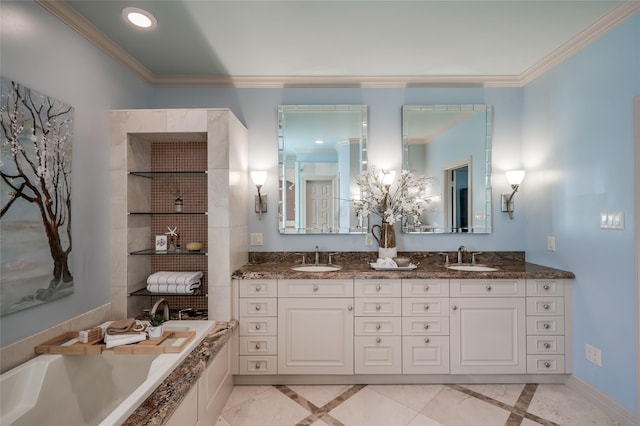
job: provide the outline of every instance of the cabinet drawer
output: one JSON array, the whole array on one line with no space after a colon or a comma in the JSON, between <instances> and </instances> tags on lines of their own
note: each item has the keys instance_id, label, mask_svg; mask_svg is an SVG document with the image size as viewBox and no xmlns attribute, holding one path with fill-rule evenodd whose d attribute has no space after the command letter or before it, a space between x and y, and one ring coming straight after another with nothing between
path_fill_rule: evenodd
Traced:
<instances>
[{"instance_id":1,"label":"cabinet drawer","mask_svg":"<svg viewBox=\"0 0 640 426\"><path fill-rule=\"evenodd\" d=\"M279 297L353 297L353 280L309 279L303 279L299 280L293 279L285 279L283 280L278 280L278 293Z\"/></svg>"},{"instance_id":2,"label":"cabinet drawer","mask_svg":"<svg viewBox=\"0 0 640 426\"><path fill-rule=\"evenodd\" d=\"M403 364L403 374L449 374L449 336L403 336L402 340Z\"/></svg>"},{"instance_id":3,"label":"cabinet drawer","mask_svg":"<svg viewBox=\"0 0 640 426\"><path fill-rule=\"evenodd\" d=\"M407 279L402 281L402 293L403 297L449 297L449 280L445 279Z\"/></svg>"},{"instance_id":4,"label":"cabinet drawer","mask_svg":"<svg viewBox=\"0 0 640 426\"><path fill-rule=\"evenodd\" d=\"M564 336L527 336L527 354L564 354L565 350L565 340Z\"/></svg>"},{"instance_id":5,"label":"cabinet drawer","mask_svg":"<svg viewBox=\"0 0 640 426\"><path fill-rule=\"evenodd\" d=\"M564 316L535 316L533 317L527 317L527 335L564 335Z\"/></svg>"},{"instance_id":6,"label":"cabinet drawer","mask_svg":"<svg viewBox=\"0 0 640 426\"><path fill-rule=\"evenodd\" d=\"M527 355L527 374L563 374L565 371L565 359L564 355Z\"/></svg>"},{"instance_id":7,"label":"cabinet drawer","mask_svg":"<svg viewBox=\"0 0 640 426\"><path fill-rule=\"evenodd\" d=\"M355 317L355 335L401 335L401 317Z\"/></svg>"},{"instance_id":8,"label":"cabinet drawer","mask_svg":"<svg viewBox=\"0 0 640 426\"><path fill-rule=\"evenodd\" d=\"M241 318L245 317L268 316L277 316L277 298L256 298L254 299L242 299L239 301L240 315Z\"/></svg>"},{"instance_id":9,"label":"cabinet drawer","mask_svg":"<svg viewBox=\"0 0 640 426\"><path fill-rule=\"evenodd\" d=\"M401 316L401 298L395 298L383 299L379 298L355 298L355 316Z\"/></svg>"},{"instance_id":10,"label":"cabinet drawer","mask_svg":"<svg viewBox=\"0 0 640 426\"><path fill-rule=\"evenodd\" d=\"M248 297L277 297L277 280L241 280L240 282L239 289L241 298Z\"/></svg>"},{"instance_id":11,"label":"cabinet drawer","mask_svg":"<svg viewBox=\"0 0 640 426\"><path fill-rule=\"evenodd\" d=\"M527 315L564 315L564 297L527 297Z\"/></svg>"},{"instance_id":12,"label":"cabinet drawer","mask_svg":"<svg viewBox=\"0 0 640 426\"><path fill-rule=\"evenodd\" d=\"M400 336L356 336L354 340L354 370L355 374L401 374L402 370L402 348Z\"/></svg>"},{"instance_id":13,"label":"cabinet drawer","mask_svg":"<svg viewBox=\"0 0 640 426\"><path fill-rule=\"evenodd\" d=\"M443 298L402 298L402 316L449 316L449 299Z\"/></svg>"},{"instance_id":14,"label":"cabinet drawer","mask_svg":"<svg viewBox=\"0 0 640 426\"><path fill-rule=\"evenodd\" d=\"M449 335L449 317L402 317L402 334L405 335Z\"/></svg>"},{"instance_id":15,"label":"cabinet drawer","mask_svg":"<svg viewBox=\"0 0 640 426\"><path fill-rule=\"evenodd\" d=\"M526 281L526 290L527 296L564 296L564 289L563 280L556 280L552 279L548 280L538 279L530 279Z\"/></svg>"},{"instance_id":16,"label":"cabinet drawer","mask_svg":"<svg viewBox=\"0 0 640 426\"><path fill-rule=\"evenodd\" d=\"M393 279L365 280L363 279L356 279L354 284L355 286L355 297L401 297L401 281Z\"/></svg>"},{"instance_id":17,"label":"cabinet drawer","mask_svg":"<svg viewBox=\"0 0 640 426\"><path fill-rule=\"evenodd\" d=\"M512 297L525 296L525 284L524 280L501 280L493 279L481 280L472 279L468 280L450 280L450 297Z\"/></svg>"},{"instance_id":18,"label":"cabinet drawer","mask_svg":"<svg viewBox=\"0 0 640 426\"><path fill-rule=\"evenodd\" d=\"M277 374L277 356L240 356L239 369L239 374Z\"/></svg>"},{"instance_id":19,"label":"cabinet drawer","mask_svg":"<svg viewBox=\"0 0 640 426\"><path fill-rule=\"evenodd\" d=\"M273 355L277 354L277 336L267 336L253 337L243 336L239 338L240 346L240 355Z\"/></svg>"},{"instance_id":20,"label":"cabinet drawer","mask_svg":"<svg viewBox=\"0 0 640 426\"><path fill-rule=\"evenodd\" d=\"M241 318L239 323L240 335L243 336L256 336L277 335L277 317L258 317L254 318Z\"/></svg>"}]
</instances>

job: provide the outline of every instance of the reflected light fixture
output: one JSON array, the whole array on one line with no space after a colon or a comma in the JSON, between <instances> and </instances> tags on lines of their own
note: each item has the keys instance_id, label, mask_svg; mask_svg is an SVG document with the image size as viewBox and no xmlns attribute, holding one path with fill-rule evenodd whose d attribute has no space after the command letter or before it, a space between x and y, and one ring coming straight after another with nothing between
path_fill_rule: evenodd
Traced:
<instances>
[{"instance_id":1,"label":"reflected light fixture","mask_svg":"<svg viewBox=\"0 0 640 426\"><path fill-rule=\"evenodd\" d=\"M266 180L267 175L267 171L251 171L251 178L257 189L257 194L255 197L255 212L259 214L259 219L262 220L262 213L267 212L267 196L262 194L261 193L261 188L264 184Z\"/></svg>"},{"instance_id":2,"label":"reflected light fixture","mask_svg":"<svg viewBox=\"0 0 640 426\"><path fill-rule=\"evenodd\" d=\"M157 21L153 15L147 11L143 9L132 7L127 7L123 9L122 15L125 21L133 25L138 28L146 29L155 28L157 25Z\"/></svg>"},{"instance_id":3,"label":"reflected light fixture","mask_svg":"<svg viewBox=\"0 0 640 426\"><path fill-rule=\"evenodd\" d=\"M383 170L382 173L383 174L382 178L382 182L385 187L389 188L393 182L394 182L396 173L395 170Z\"/></svg>"},{"instance_id":4,"label":"reflected light fixture","mask_svg":"<svg viewBox=\"0 0 640 426\"><path fill-rule=\"evenodd\" d=\"M510 219L513 219L514 203L513 198L519 187L525 175L525 170L511 170L506 172L506 177L508 182L511 186L512 190L512 194L502 194L502 212L508 212Z\"/></svg>"}]
</instances>

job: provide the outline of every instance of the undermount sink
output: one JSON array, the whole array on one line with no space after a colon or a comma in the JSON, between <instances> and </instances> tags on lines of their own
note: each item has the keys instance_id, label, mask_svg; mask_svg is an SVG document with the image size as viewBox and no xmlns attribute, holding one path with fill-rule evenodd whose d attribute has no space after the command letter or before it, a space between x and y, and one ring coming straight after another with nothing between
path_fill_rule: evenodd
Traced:
<instances>
[{"instance_id":1,"label":"undermount sink","mask_svg":"<svg viewBox=\"0 0 640 426\"><path fill-rule=\"evenodd\" d=\"M310 272L328 272L340 270L342 266L334 265L323 265L307 264L309 265L304 265L292 266L291 269L295 271Z\"/></svg>"},{"instance_id":2,"label":"undermount sink","mask_svg":"<svg viewBox=\"0 0 640 426\"><path fill-rule=\"evenodd\" d=\"M456 264L447 266L448 270L449 269L461 271L467 271L484 272L497 271L498 269L484 265L474 264Z\"/></svg>"}]
</instances>

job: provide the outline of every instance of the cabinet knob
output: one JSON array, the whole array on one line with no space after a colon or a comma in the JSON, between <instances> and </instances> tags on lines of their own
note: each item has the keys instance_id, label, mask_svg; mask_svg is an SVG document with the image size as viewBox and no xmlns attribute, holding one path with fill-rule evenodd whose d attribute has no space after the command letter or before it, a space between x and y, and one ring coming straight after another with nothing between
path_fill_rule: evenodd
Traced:
<instances>
[{"instance_id":1,"label":"cabinet knob","mask_svg":"<svg viewBox=\"0 0 640 426\"><path fill-rule=\"evenodd\" d=\"M455 305L453 305L452 308L452 310L455 310L453 311L457 310L457 306Z\"/></svg>"},{"instance_id":2,"label":"cabinet knob","mask_svg":"<svg viewBox=\"0 0 640 426\"><path fill-rule=\"evenodd\" d=\"M256 330L260 330L261 326L260 324L256 324L255 327Z\"/></svg>"},{"instance_id":3,"label":"cabinet knob","mask_svg":"<svg viewBox=\"0 0 640 426\"><path fill-rule=\"evenodd\" d=\"M259 349L261 348L261 344L260 343L256 343L255 345L255 349Z\"/></svg>"},{"instance_id":4,"label":"cabinet knob","mask_svg":"<svg viewBox=\"0 0 640 426\"><path fill-rule=\"evenodd\" d=\"M424 308L425 311L429 310L429 305L425 304L423 308Z\"/></svg>"},{"instance_id":5,"label":"cabinet knob","mask_svg":"<svg viewBox=\"0 0 640 426\"><path fill-rule=\"evenodd\" d=\"M376 329L379 330L381 329L381 324L377 323L379 324L376 324Z\"/></svg>"},{"instance_id":6,"label":"cabinet knob","mask_svg":"<svg viewBox=\"0 0 640 426\"><path fill-rule=\"evenodd\" d=\"M549 368L551 367L551 363L549 362L545 362L544 365L545 368Z\"/></svg>"},{"instance_id":7,"label":"cabinet knob","mask_svg":"<svg viewBox=\"0 0 640 426\"><path fill-rule=\"evenodd\" d=\"M381 286L379 285L376 286L376 290L378 293L381 289Z\"/></svg>"},{"instance_id":8,"label":"cabinet knob","mask_svg":"<svg viewBox=\"0 0 640 426\"><path fill-rule=\"evenodd\" d=\"M375 308L376 310L380 310L381 309L381 305L377 304Z\"/></svg>"},{"instance_id":9,"label":"cabinet knob","mask_svg":"<svg viewBox=\"0 0 640 426\"><path fill-rule=\"evenodd\" d=\"M550 324L546 323L542 326L546 329L549 329L550 328Z\"/></svg>"},{"instance_id":10,"label":"cabinet knob","mask_svg":"<svg viewBox=\"0 0 640 426\"><path fill-rule=\"evenodd\" d=\"M262 368L261 367L261 364L258 362L255 363L255 368L258 369Z\"/></svg>"},{"instance_id":11,"label":"cabinet knob","mask_svg":"<svg viewBox=\"0 0 640 426\"><path fill-rule=\"evenodd\" d=\"M492 289L491 285L486 285L486 287L485 287L487 291L491 291L491 287Z\"/></svg>"},{"instance_id":12,"label":"cabinet knob","mask_svg":"<svg viewBox=\"0 0 640 426\"><path fill-rule=\"evenodd\" d=\"M425 338L424 341L425 345L426 344L430 343L430 339L429 338Z\"/></svg>"},{"instance_id":13,"label":"cabinet knob","mask_svg":"<svg viewBox=\"0 0 640 426\"><path fill-rule=\"evenodd\" d=\"M354 310L353 309L352 305L350 305L346 308L350 311Z\"/></svg>"},{"instance_id":14,"label":"cabinet knob","mask_svg":"<svg viewBox=\"0 0 640 426\"><path fill-rule=\"evenodd\" d=\"M429 286L427 285L424 286L424 290L426 293L429 289Z\"/></svg>"},{"instance_id":15,"label":"cabinet knob","mask_svg":"<svg viewBox=\"0 0 640 426\"><path fill-rule=\"evenodd\" d=\"M550 348L551 345L550 344L545 342L543 345L545 349L546 347L546 349Z\"/></svg>"},{"instance_id":16,"label":"cabinet knob","mask_svg":"<svg viewBox=\"0 0 640 426\"><path fill-rule=\"evenodd\" d=\"M548 304L544 304L543 307L545 310L549 310L550 306Z\"/></svg>"},{"instance_id":17,"label":"cabinet knob","mask_svg":"<svg viewBox=\"0 0 640 426\"><path fill-rule=\"evenodd\" d=\"M381 341L381 340L378 336L376 339L376 343L380 343Z\"/></svg>"},{"instance_id":18,"label":"cabinet knob","mask_svg":"<svg viewBox=\"0 0 640 426\"><path fill-rule=\"evenodd\" d=\"M544 284L546 285L543 285L543 289L545 290L549 290L550 286L548 284Z\"/></svg>"},{"instance_id":19,"label":"cabinet knob","mask_svg":"<svg viewBox=\"0 0 640 426\"><path fill-rule=\"evenodd\" d=\"M261 286L260 285L256 285L255 287L255 291L258 292L262 291L261 290Z\"/></svg>"},{"instance_id":20,"label":"cabinet knob","mask_svg":"<svg viewBox=\"0 0 640 426\"><path fill-rule=\"evenodd\" d=\"M313 286L313 290L314 292L318 291L318 286L316 285Z\"/></svg>"},{"instance_id":21,"label":"cabinet knob","mask_svg":"<svg viewBox=\"0 0 640 426\"><path fill-rule=\"evenodd\" d=\"M261 310L261 306L260 305L256 305L255 308L256 311L260 311Z\"/></svg>"},{"instance_id":22,"label":"cabinet knob","mask_svg":"<svg viewBox=\"0 0 640 426\"><path fill-rule=\"evenodd\" d=\"M424 325L424 329L426 330L429 329L429 324L425 323Z\"/></svg>"}]
</instances>

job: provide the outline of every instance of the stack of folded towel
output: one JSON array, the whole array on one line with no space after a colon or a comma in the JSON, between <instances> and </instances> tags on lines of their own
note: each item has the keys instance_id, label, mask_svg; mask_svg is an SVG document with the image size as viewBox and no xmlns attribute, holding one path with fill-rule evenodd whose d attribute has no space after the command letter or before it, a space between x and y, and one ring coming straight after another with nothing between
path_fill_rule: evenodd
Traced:
<instances>
[{"instance_id":1,"label":"stack of folded towel","mask_svg":"<svg viewBox=\"0 0 640 426\"><path fill-rule=\"evenodd\" d=\"M386 259L379 258L376 263L376 266L382 268L397 268L398 266L394 260L390 258L384 258Z\"/></svg>"},{"instance_id":2,"label":"stack of folded towel","mask_svg":"<svg viewBox=\"0 0 640 426\"><path fill-rule=\"evenodd\" d=\"M132 318L128 319L115 321L106 326L104 341L107 349L114 347L138 342L146 340L146 325Z\"/></svg>"},{"instance_id":3,"label":"stack of folded towel","mask_svg":"<svg viewBox=\"0 0 640 426\"><path fill-rule=\"evenodd\" d=\"M176 272L160 271L150 275L147 280L147 291L156 293L193 294L196 288L198 288L201 284L202 272Z\"/></svg>"}]
</instances>

